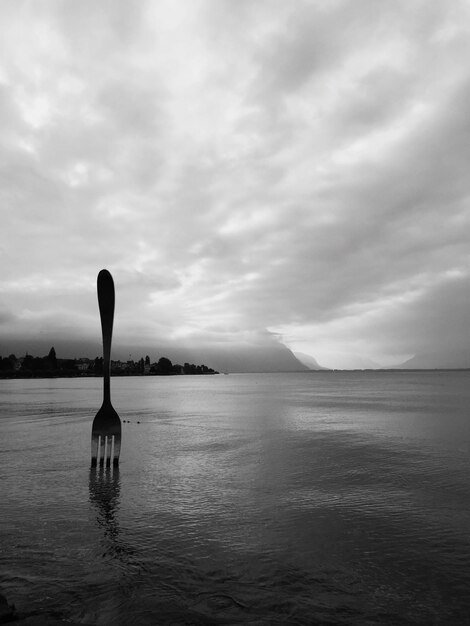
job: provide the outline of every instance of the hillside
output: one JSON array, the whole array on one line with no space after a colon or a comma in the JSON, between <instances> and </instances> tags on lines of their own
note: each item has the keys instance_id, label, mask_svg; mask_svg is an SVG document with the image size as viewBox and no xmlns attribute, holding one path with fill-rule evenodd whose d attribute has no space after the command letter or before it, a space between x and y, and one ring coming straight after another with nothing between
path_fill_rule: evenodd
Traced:
<instances>
[{"instance_id":1,"label":"hillside","mask_svg":"<svg viewBox=\"0 0 470 626\"><path fill-rule=\"evenodd\" d=\"M436 353L426 353L418 354L405 362L393 368L394 369L465 369L470 368L470 350L463 350L458 352Z\"/></svg>"},{"instance_id":2,"label":"hillside","mask_svg":"<svg viewBox=\"0 0 470 626\"><path fill-rule=\"evenodd\" d=\"M315 358L310 355L300 352L293 352L294 356L303 364L310 370L328 370L329 368L324 367L319 364Z\"/></svg>"}]
</instances>

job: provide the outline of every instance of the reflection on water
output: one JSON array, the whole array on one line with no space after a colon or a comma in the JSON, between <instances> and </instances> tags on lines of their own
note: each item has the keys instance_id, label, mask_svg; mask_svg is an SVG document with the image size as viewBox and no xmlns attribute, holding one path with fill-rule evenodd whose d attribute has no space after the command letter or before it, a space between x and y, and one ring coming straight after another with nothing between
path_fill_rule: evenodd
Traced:
<instances>
[{"instance_id":1,"label":"reflection on water","mask_svg":"<svg viewBox=\"0 0 470 626\"><path fill-rule=\"evenodd\" d=\"M120 480L119 467L100 467L90 469L89 480L89 500L94 506L97 513L96 518L97 526L103 531L102 545L104 549L103 557L107 556L127 562L129 557L135 552L122 538L118 518L118 514L120 506L120 493L121 487Z\"/></svg>"},{"instance_id":2,"label":"reflection on water","mask_svg":"<svg viewBox=\"0 0 470 626\"><path fill-rule=\"evenodd\" d=\"M118 467L110 468L101 468L91 468L89 479L89 490L90 502L95 505L98 514L96 520L98 525L103 529L105 538L111 543L115 543L119 535L119 528L117 520L117 513L120 503L120 480Z\"/></svg>"}]
</instances>

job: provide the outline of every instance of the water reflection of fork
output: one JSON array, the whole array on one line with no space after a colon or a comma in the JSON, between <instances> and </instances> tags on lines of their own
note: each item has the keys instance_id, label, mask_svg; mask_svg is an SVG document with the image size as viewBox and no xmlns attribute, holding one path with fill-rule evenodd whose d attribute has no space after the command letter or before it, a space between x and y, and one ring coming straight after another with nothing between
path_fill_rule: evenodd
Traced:
<instances>
[{"instance_id":1,"label":"water reflection of fork","mask_svg":"<svg viewBox=\"0 0 470 626\"><path fill-rule=\"evenodd\" d=\"M89 483L89 493L90 501L96 506L98 513L97 521L99 526L103 528L105 537L114 543L118 537L119 533L119 527L117 521L116 514L119 507L120 497L120 489L119 468L107 469L102 468L98 471L94 470L90 470Z\"/></svg>"},{"instance_id":2,"label":"water reflection of fork","mask_svg":"<svg viewBox=\"0 0 470 626\"><path fill-rule=\"evenodd\" d=\"M89 477L89 500L95 506L97 513L96 522L103 531L103 537L104 555L118 560L129 571L141 566L135 559L135 550L130 546L122 535L118 520L118 514L120 507L120 492L121 488L119 471L118 467L107 468L101 467L97 470L91 467Z\"/></svg>"}]
</instances>

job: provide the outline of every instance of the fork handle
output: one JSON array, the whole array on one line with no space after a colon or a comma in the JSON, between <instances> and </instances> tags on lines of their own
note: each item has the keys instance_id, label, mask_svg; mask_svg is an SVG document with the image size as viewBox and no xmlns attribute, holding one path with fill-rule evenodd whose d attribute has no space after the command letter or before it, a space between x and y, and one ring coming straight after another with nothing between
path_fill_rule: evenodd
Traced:
<instances>
[{"instance_id":1,"label":"fork handle","mask_svg":"<svg viewBox=\"0 0 470 626\"><path fill-rule=\"evenodd\" d=\"M113 278L108 270L104 269L99 272L97 280L97 290L102 332L103 348L103 404L111 402L110 397L110 358L114 315L115 301L115 294Z\"/></svg>"}]
</instances>

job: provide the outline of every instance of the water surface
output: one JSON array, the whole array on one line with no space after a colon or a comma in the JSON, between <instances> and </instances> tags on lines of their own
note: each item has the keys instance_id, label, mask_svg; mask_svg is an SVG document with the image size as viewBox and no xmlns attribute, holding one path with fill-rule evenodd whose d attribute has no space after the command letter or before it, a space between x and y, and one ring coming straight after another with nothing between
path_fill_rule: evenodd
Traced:
<instances>
[{"instance_id":1,"label":"water surface","mask_svg":"<svg viewBox=\"0 0 470 626\"><path fill-rule=\"evenodd\" d=\"M470 623L470 462L470 372L327 373L112 378L113 404L124 421L120 470L89 470L91 422L101 402L101 381L93 378L0 381L1 542L0 589L19 607L62 610L69 619L94 624L461 624Z\"/></svg>"}]
</instances>

